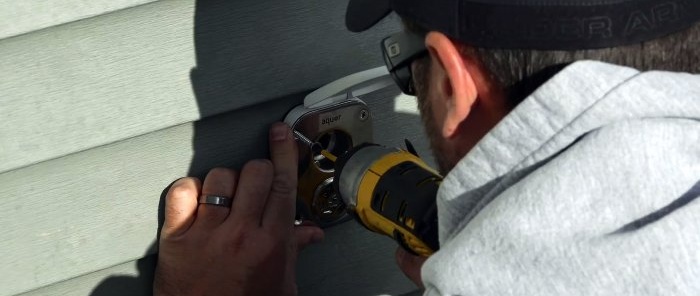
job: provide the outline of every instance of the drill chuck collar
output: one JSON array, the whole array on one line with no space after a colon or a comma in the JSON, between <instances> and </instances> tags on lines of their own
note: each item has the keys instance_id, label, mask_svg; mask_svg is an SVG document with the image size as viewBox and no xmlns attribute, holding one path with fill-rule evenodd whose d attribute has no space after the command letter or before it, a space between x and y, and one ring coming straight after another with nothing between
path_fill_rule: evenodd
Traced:
<instances>
[{"instance_id":1,"label":"drill chuck collar","mask_svg":"<svg viewBox=\"0 0 700 296\"><path fill-rule=\"evenodd\" d=\"M336 180L333 185L335 190L341 197L344 203L351 209L357 206L357 197L359 182L365 171L367 171L371 165L371 161L366 161L362 162L358 161L353 161L349 167L348 164L349 160L353 158L357 152L369 147L381 147L379 144L364 143L353 148L342 155L339 155L335 163L335 173L334 180Z\"/></svg>"}]
</instances>

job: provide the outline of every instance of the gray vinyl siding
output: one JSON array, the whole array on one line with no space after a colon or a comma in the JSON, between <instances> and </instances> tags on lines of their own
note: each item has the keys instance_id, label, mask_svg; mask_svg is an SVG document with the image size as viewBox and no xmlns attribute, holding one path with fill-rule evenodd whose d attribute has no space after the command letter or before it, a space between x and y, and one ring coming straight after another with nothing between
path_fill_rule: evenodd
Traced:
<instances>
[{"instance_id":1,"label":"gray vinyl siding","mask_svg":"<svg viewBox=\"0 0 700 296\"><path fill-rule=\"evenodd\" d=\"M159 0L19 0L0 0L0 39L6 38L47 28L90 17L109 13L118 10L156 1Z\"/></svg>"},{"instance_id":2,"label":"gray vinyl siding","mask_svg":"<svg viewBox=\"0 0 700 296\"><path fill-rule=\"evenodd\" d=\"M16 28L0 32L0 143L0 295L148 295L153 268L160 199L163 189L180 176L200 175L215 166L240 167L246 160L266 156L266 131L270 123L282 119L286 112L303 100L305 93L342 76L382 65L378 46L380 38L400 28L394 18L363 34L347 33L342 22L347 1L171 0L149 1L65 1L62 7L55 1L0 1L7 8L0 15L16 17ZM298 279L301 295L371 295L404 293L414 288L393 264L395 244L350 222L327 230L327 241L301 253ZM413 139L420 152L428 153L414 103L392 87L364 98L375 116L375 138L386 144L401 146L404 138ZM35 15L26 16L31 4L36 5Z\"/></svg>"}]
</instances>

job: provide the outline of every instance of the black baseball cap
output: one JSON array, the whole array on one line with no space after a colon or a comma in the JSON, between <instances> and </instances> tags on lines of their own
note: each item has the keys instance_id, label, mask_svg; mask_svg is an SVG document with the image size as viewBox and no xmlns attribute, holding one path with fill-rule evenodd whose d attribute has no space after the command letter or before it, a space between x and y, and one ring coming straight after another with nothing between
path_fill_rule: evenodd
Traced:
<instances>
[{"instance_id":1,"label":"black baseball cap","mask_svg":"<svg viewBox=\"0 0 700 296\"><path fill-rule=\"evenodd\" d=\"M591 49L613 47L637 43L662 37L688 28L700 20L700 0L350 0L346 14L346 25L350 31L359 32L369 29L393 11L402 17L415 22L429 30L439 31L455 39L478 47L510 49L568 50L579 49Z\"/></svg>"}]
</instances>

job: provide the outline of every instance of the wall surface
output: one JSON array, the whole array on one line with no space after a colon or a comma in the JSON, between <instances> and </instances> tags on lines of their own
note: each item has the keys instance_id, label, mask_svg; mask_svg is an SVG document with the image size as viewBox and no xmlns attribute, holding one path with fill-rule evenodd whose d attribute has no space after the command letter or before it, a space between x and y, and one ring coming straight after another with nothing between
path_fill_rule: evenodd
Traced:
<instances>
[{"instance_id":1,"label":"wall surface","mask_svg":"<svg viewBox=\"0 0 700 296\"><path fill-rule=\"evenodd\" d=\"M249 159L266 156L266 128L303 100L304 94L339 77L382 65L378 44L382 37L400 29L396 17L363 34L347 33L343 23L346 1L173 0L69 1L0 1L0 109L0 199L0 295L149 295L155 256L155 246L162 191L176 178L187 175L199 176L214 166L239 167ZM350 222L327 229L327 240L302 252L298 269L299 295L367 295L400 294L414 289L393 263L395 244ZM404 138L412 139L421 153L428 151L413 99L402 95L393 87L363 97L375 116L375 138L384 144L401 146Z\"/></svg>"}]
</instances>

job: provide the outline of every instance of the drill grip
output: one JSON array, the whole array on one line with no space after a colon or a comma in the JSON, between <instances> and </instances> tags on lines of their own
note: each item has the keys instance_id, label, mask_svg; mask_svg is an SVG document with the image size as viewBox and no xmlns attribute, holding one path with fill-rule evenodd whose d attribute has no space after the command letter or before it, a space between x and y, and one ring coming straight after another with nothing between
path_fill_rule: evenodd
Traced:
<instances>
[{"instance_id":1,"label":"drill grip","mask_svg":"<svg viewBox=\"0 0 700 296\"><path fill-rule=\"evenodd\" d=\"M408 160L394 166L382 174L374 190L371 205L372 210L394 223L401 229L387 234L393 236L395 240L409 252L416 254L416 247L423 244L417 244L416 239L429 248L431 253L439 249L436 199L438 188L442 180L440 176L425 167L421 160L417 159L420 163Z\"/></svg>"}]
</instances>

